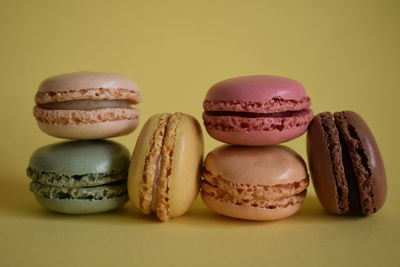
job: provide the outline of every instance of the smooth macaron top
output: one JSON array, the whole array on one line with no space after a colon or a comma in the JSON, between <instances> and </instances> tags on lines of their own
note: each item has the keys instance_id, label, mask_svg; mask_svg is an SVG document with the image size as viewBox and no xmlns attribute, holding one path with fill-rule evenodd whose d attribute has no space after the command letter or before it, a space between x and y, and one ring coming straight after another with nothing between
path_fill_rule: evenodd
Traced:
<instances>
[{"instance_id":1,"label":"smooth macaron top","mask_svg":"<svg viewBox=\"0 0 400 267\"><path fill-rule=\"evenodd\" d=\"M350 111L343 111L346 118L348 125L350 125L357 131L357 135L360 141L360 146L362 147L365 158L364 160L368 160L368 162L364 162L366 169L369 169L370 175L370 179L372 182L372 188L374 196L374 200L376 205L376 209L379 210L383 206L386 199L387 189L386 174L382 157L377 143L374 136L371 131L369 127L363 118L358 114L354 112Z\"/></svg>"},{"instance_id":2,"label":"smooth macaron top","mask_svg":"<svg viewBox=\"0 0 400 267\"><path fill-rule=\"evenodd\" d=\"M205 100L216 101L221 100L230 101L234 101L241 100L239 101L267 102L276 98L287 99L299 101L307 96L304 87L297 81L287 78L277 76L263 75L255 75L251 76L245 76L224 80L213 85L208 91Z\"/></svg>"},{"instance_id":3,"label":"smooth macaron top","mask_svg":"<svg viewBox=\"0 0 400 267\"><path fill-rule=\"evenodd\" d=\"M183 114L179 122L178 128L176 132L173 154L173 159L171 165L171 173L169 179L169 211L171 215L181 215L188 210L190 206L195 199L199 191L201 176L201 170L203 161L204 143L200 125L195 118L189 115Z\"/></svg>"},{"instance_id":4,"label":"smooth macaron top","mask_svg":"<svg viewBox=\"0 0 400 267\"><path fill-rule=\"evenodd\" d=\"M127 148L117 143L110 141L99 140L93 141L75 141L52 144L41 147L34 152L30 158L29 167L37 171L52 173L68 176L98 173L109 173L113 171L120 171L127 170L129 165L130 154Z\"/></svg>"},{"instance_id":5,"label":"smooth macaron top","mask_svg":"<svg viewBox=\"0 0 400 267\"><path fill-rule=\"evenodd\" d=\"M308 177L303 159L295 152L287 147L282 146L254 147L228 146L226 145L215 149L208 154L205 160L204 167L206 172L210 172L215 177L220 177L226 180L240 184L261 185L267 185L288 184L303 180Z\"/></svg>"},{"instance_id":6,"label":"smooth macaron top","mask_svg":"<svg viewBox=\"0 0 400 267\"><path fill-rule=\"evenodd\" d=\"M137 103L141 100L138 86L131 79L115 74L83 71L81 72L77 72L58 75L50 77L43 81L39 86L39 88L35 98L36 103L41 104L82 99L102 100L106 99L111 100L126 100L132 103Z\"/></svg>"}]
</instances>

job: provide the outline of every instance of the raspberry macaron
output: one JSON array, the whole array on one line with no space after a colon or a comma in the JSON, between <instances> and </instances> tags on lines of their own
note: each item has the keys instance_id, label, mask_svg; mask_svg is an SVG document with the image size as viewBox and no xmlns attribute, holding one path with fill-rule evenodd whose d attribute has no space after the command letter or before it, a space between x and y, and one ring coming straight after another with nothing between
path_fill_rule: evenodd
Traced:
<instances>
[{"instance_id":1,"label":"raspberry macaron","mask_svg":"<svg viewBox=\"0 0 400 267\"><path fill-rule=\"evenodd\" d=\"M313 113L310 108L311 100L307 95L303 86L297 81L283 77L262 75L246 76L229 79L217 83L211 87L208 91L203 104L204 109L203 118L206 130L212 137L222 142L235 145L256 146L272 145L282 143L293 139L303 134L307 129L308 125L313 117Z\"/></svg>"},{"instance_id":2,"label":"raspberry macaron","mask_svg":"<svg viewBox=\"0 0 400 267\"><path fill-rule=\"evenodd\" d=\"M96 72L76 72L51 77L43 81L40 85L35 98L36 105L33 112L39 127L42 131L52 136L71 139L100 139L127 134L131 132L137 127L140 111L130 106L139 103L141 100L139 89L135 83L129 79L115 74L102 73Z\"/></svg>"}]
</instances>

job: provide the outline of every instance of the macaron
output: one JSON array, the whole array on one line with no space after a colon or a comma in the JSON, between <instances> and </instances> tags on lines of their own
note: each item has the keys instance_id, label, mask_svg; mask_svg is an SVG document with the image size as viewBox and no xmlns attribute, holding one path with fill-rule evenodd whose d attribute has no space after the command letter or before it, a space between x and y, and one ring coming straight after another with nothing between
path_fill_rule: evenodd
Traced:
<instances>
[{"instance_id":1,"label":"macaron","mask_svg":"<svg viewBox=\"0 0 400 267\"><path fill-rule=\"evenodd\" d=\"M387 192L386 176L383 161L378 146L372 133L367 124L360 115L352 111L342 111L337 113L324 112L316 115L310 124L307 137L307 150L311 176L318 199L328 213L340 215L371 215L380 209L384 204Z\"/></svg>"},{"instance_id":2,"label":"macaron","mask_svg":"<svg viewBox=\"0 0 400 267\"><path fill-rule=\"evenodd\" d=\"M126 181L130 160L130 154L126 147L114 142L101 140L93 140L91 141L74 141L52 144L41 147L34 152L31 156L27 170L27 176L31 178L30 188L39 203L46 208L57 212L69 214L84 214L102 212L117 208L125 204L128 200Z\"/></svg>"},{"instance_id":3,"label":"macaron","mask_svg":"<svg viewBox=\"0 0 400 267\"><path fill-rule=\"evenodd\" d=\"M137 126L140 113L138 109L132 108L131 105L139 103L141 100L139 89L135 83L129 79L115 74L102 73L96 72L76 72L53 76L43 81L40 85L35 97L36 106L34 107L33 114L37 121L39 128L44 132L52 136L70 139L100 139L123 135L127 134L133 131Z\"/></svg>"},{"instance_id":4,"label":"macaron","mask_svg":"<svg viewBox=\"0 0 400 267\"><path fill-rule=\"evenodd\" d=\"M306 195L309 178L304 161L298 154L289 148L284 146L249 147L224 145L216 148L207 155L204 164L203 179L201 190L201 195L204 202L212 211L225 216L248 220L273 220L285 218L297 212L301 206Z\"/></svg>"},{"instance_id":5,"label":"macaron","mask_svg":"<svg viewBox=\"0 0 400 267\"><path fill-rule=\"evenodd\" d=\"M198 194L200 184L203 153L203 139L200 126L196 119L189 115L182 113L163 113L152 116L145 124L139 136L133 153L129 170L128 181L128 191L131 204L145 214L155 214L159 220L166 221L174 217L181 216L188 210Z\"/></svg>"},{"instance_id":6,"label":"macaron","mask_svg":"<svg viewBox=\"0 0 400 267\"><path fill-rule=\"evenodd\" d=\"M205 127L210 136L222 142L235 145L256 146L260 146L277 144L285 142L295 138L303 134L307 129L309 122L313 119L313 114L310 108L311 102L310 98L306 94L304 87L297 81L283 77L262 75L248 76L234 78L218 82L209 89L203 103L204 110L203 117Z\"/></svg>"}]
</instances>

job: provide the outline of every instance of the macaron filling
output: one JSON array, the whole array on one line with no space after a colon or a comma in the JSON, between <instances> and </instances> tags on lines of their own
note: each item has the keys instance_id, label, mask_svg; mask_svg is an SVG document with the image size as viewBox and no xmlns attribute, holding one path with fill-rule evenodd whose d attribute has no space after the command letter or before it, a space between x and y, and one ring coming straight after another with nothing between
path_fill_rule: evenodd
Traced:
<instances>
[{"instance_id":1,"label":"macaron filling","mask_svg":"<svg viewBox=\"0 0 400 267\"><path fill-rule=\"evenodd\" d=\"M57 102L42 104L36 104L41 108L49 110L90 110L110 108L124 108L128 109L131 108L131 103L126 100L84 100L80 99L82 100L77 100L61 102Z\"/></svg>"},{"instance_id":2,"label":"macaron filling","mask_svg":"<svg viewBox=\"0 0 400 267\"><path fill-rule=\"evenodd\" d=\"M276 118L281 118L297 116L304 116L310 114L312 111L309 109L305 109L303 110L293 111L289 111L270 113L265 113L245 112L225 111L207 111L206 114L210 116L233 116L249 118L267 117Z\"/></svg>"},{"instance_id":3,"label":"macaron filling","mask_svg":"<svg viewBox=\"0 0 400 267\"><path fill-rule=\"evenodd\" d=\"M151 212L156 212L157 208L157 191L161 174L161 160L162 156L161 153L157 161L155 172L153 180L152 192L151 207Z\"/></svg>"},{"instance_id":4,"label":"macaron filling","mask_svg":"<svg viewBox=\"0 0 400 267\"><path fill-rule=\"evenodd\" d=\"M26 172L28 177L29 177L34 181L45 185L78 187L90 185L93 186L110 183L126 179L127 175L127 170L114 170L110 172L104 173L89 173L72 175L68 175L58 174L54 172L50 171L46 171L40 170L30 167L28 167Z\"/></svg>"},{"instance_id":5,"label":"macaron filling","mask_svg":"<svg viewBox=\"0 0 400 267\"><path fill-rule=\"evenodd\" d=\"M311 100L309 96L305 96L299 99L284 99L281 97L273 97L269 100L261 102L261 101L232 100L213 99L213 98L204 100L203 107L205 111L236 111L241 112L264 113L270 113L281 112L291 110L299 110L308 109L311 105Z\"/></svg>"},{"instance_id":6,"label":"macaron filling","mask_svg":"<svg viewBox=\"0 0 400 267\"><path fill-rule=\"evenodd\" d=\"M30 190L37 195L44 198L61 200L68 199L100 200L121 197L127 195L127 187L125 181L121 181L104 185L87 187L61 187L48 185L44 185L38 182L32 181L30 185Z\"/></svg>"}]
</instances>

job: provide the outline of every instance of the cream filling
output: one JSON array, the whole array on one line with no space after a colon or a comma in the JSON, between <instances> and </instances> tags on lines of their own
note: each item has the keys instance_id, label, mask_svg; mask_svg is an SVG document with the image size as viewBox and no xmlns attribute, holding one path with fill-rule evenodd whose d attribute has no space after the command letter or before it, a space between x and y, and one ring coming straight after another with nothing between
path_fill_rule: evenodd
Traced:
<instances>
[{"instance_id":1,"label":"cream filling","mask_svg":"<svg viewBox=\"0 0 400 267\"><path fill-rule=\"evenodd\" d=\"M58 102L43 104L38 104L38 106L44 109L51 110L90 110L110 108L130 108L132 104L125 100L74 100L72 101Z\"/></svg>"},{"instance_id":2,"label":"cream filling","mask_svg":"<svg viewBox=\"0 0 400 267\"><path fill-rule=\"evenodd\" d=\"M151 210L154 214L156 212L157 204L157 197L159 181L161 174L161 164L162 156L160 152L160 155L157 161L156 166L155 172L153 180L152 191Z\"/></svg>"}]
</instances>

